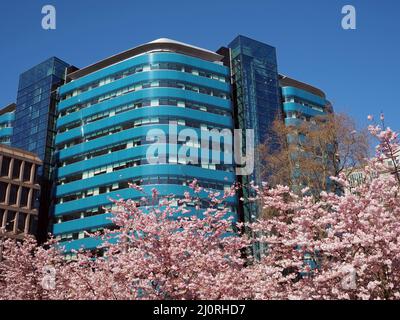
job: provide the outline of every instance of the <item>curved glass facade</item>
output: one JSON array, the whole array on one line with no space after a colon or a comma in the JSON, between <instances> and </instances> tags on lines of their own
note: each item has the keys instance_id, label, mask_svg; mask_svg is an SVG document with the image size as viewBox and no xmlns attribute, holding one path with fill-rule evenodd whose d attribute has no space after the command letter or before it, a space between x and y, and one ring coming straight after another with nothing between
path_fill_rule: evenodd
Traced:
<instances>
[{"instance_id":1,"label":"curved glass facade","mask_svg":"<svg viewBox=\"0 0 400 320\"><path fill-rule=\"evenodd\" d=\"M325 99L325 98L305 90L290 86L284 86L281 88L283 103L283 109L285 117L285 121L286 125L297 125L304 121L310 121L314 117L318 116L322 116L332 112L332 109L328 100Z\"/></svg>"},{"instance_id":2,"label":"curved glass facade","mask_svg":"<svg viewBox=\"0 0 400 320\"><path fill-rule=\"evenodd\" d=\"M330 103L326 98L324 93L320 90L309 85L281 75L281 89L282 101L285 125L288 126L299 126L305 122L311 122L313 125L318 123L312 118L319 117L333 113L333 109ZM303 184L299 183L298 185L293 185L294 190L298 191L305 187ZM298 168L292 168L292 173L293 177L298 177ZM296 140L288 136L288 143L297 143ZM297 154L290 155L295 158ZM326 145L327 150L330 150L328 145ZM325 178L330 181L329 176ZM304 136L300 139L307 139ZM325 161L322 158L321 161ZM293 179L295 182L297 179Z\"/></svg>"},{"instance_id":3,"label":"curved glass facade","mask_svg":"<svg viewBox=\"0 0 400 320\"><path fill-rule=\"evenodd\" d=\"M153 187L162 195L174 194L179 198L190 189L187 184L196 178L203 187L222 191L236 182L232 164L210 164L203 161L194 164L181 161L179 157L163 164L152 164L146 155L151 143L145 137L151 129L161 130L167 138L172 138L171 123L178 132L185 129L192 129L200 135L206 129L234 129L231 100L230 71L218 61L223 58L196 47L193 54L186 54L164 44L162 50L152 49L103 67L78 77L59 88L60 101L57 106L58 117L56 125L57 131L55 142L58 167L55 194L54 223L53 234L65 242L67 250L83 247L91 249L97 245L92 239L85 238L84 231L94 231L111 225L104 207L111 207L109 198L139 199L144 195L129 187L129 183L139 183L149 194ZM204 154L211 152L211 148L204 153L200 144L190 145L186 142L168 143L167 156L171 148L189 147L197 153L200 160ZM232 212L236 212L236 198L228 200ZM189 52L194 47L187 46Z\"/></svg>"}]
</instances>

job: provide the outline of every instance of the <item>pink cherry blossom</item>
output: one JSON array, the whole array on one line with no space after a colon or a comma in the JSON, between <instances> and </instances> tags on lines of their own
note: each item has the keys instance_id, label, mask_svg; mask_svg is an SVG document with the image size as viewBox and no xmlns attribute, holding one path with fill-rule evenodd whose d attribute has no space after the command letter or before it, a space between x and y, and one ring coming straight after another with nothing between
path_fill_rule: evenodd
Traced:
<instances>
[{"instance_id":1,"label":"pink cherry blossom","mask_svg":"<svg viewBox=\"0 0 400 320\"><path fill-rule=\"evenodd\" d=\"M28 238L24 241L4 240L3 259L0 263L0 299L271 299L400 299L400 171L395 162L400 145L397 133L388 128L382 129L378 126L369 126L370 132L378 141L376 155L361 172L366 178L363 184L350 189L350 184L345 175L331 177L347 191L342 193L321 192L320 197L314 198L305 187L301 195L292 193L288 185L269 188L267 183L260 187L252 185L255 195L252 200L257 201L264 211L265 217L253 223L233 223L229 211L224 205L229 197L235 196L238 185L222 192L202 189L196 180L190 184L192 190L177 202L172 195L162 199L154 188L149 195L145 194L142 187L132 184L142 195L140 202L115 198L112 220L117 228L86 235L92 237L103 237L103 243L99 248L103 253L79 250L72 260L66 260L62 252L62 244L52 240L44 246L38 246L34 239ZM204 214L190 216L189 203ZM393 161L395 165L388 167L386 161ZM200 197L200 193L208 193L208 198ZM205 198L208 202L208 208L204 204Z\"/></svg>"}]
</instances>

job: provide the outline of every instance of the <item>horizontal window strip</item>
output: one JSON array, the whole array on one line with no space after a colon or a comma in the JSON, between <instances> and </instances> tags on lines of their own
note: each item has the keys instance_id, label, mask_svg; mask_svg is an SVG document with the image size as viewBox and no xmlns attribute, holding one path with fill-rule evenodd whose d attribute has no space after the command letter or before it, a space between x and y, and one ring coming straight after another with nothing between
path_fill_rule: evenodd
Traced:
<instances>
[{"instance_id":1,"label":"horizontal window strip","mask_svg":"<svg viewBox=\"0 0 400 320\"><path fill-rule=\"evenodd\" d=\"M232 117L232 112L222 109L217 108L214 106L198 103L186 100L182 100L167 98L160 99L155 99L139 100L104 111L84 118L80 117L75 121L71 122L59 121L57 125L58 133L62 133L75 128L107 118L133 110L139 109L152 106L153 107L162 107L175 106L217 115ZM58 120L64 119L63 117ZM61 124L66 123L68 124Z\"/></svg>"},{"instance_id":2,"label":"horizontal window strip","mask_svg":"<svg viewBox=\"0 0 400 320\"><path fill-rule=\"evenodd\" d=\"M58 173L59 183L67 183L74 180L85 179L85 172L96 170L103 167L114 166L120 170L124 162L141 161L135 165L148 164L146 157L149 145L132 145L134 143L125 145L125 148L113 151L109 150L95 157L91 157L88 155L81 156L78 161L71 163L66 161L58 164ZM233 154L231 153L232 145L220 143L217 147L212 144L206 149L201 148L200 143L194 144L186 142L180 142L177 144L168 144L166 149L167 153L166 157L168 158L171 150L175 150L179 152L183 146L186 149L190 148L192 155L195 151L198 156L197 160L197 164L211 168L222 168L221 165L225 164L234 163ZM184 163L185 157L181 155L172 160L178 163ZM221 171L226 169L217 169ZM121 162L120 166L116 165ZM226 152L223 148L227 148ZM173 161L169 158L169 162Z\"/></svg>"},{"instance_id":3,"label":"horizontal window strip","mask_svg":"<svg viewBox=\"0 0 400 320\"><path fill-rule=\"evenodd\" d=\"M101 176L97 176L87 179L83 185L80 181L76 181L63 185L57 186L55 192L56 197L60 197L77 193L77 192L111 184L121 183L125 181L127 182L138 177L148 177L168 174L182 176L190 176L199 180L204 179L210 179L210 175L212 175L211 180L218 182L226 181L228 183L233 183L235 179L234 173L223 171L212 170L199 167L180 164L147 164L108 173Z\"/></svg>"},{"instance_id":4,"label":"horizontal window strip","mask_svg":"<svg viewBox=\"0 0 400 320\"><path fill-rule=\"evenodd\" d=\"M147 65L155 67L158 64L167 64L167 66L161 66L160 68L167 68L167 70L174 70L172 66L168 66L168 64L175 64L194 69L200 73L201 72L211 73L222 78L224 77L229 78L229 69L222 65L202 60L197 58L175 53L151 53L138 56L116 64L75 80L66 84L60 88L60 95L63 96L79 88L86 88L100 84L101 81L106 82L109 77L117 78L131 72L140 72L140 69Z\"/></svg>"},{"instance_id":5,"label":"horizontal window strip","mask_svg":"<svg viewBox=\"0 0 400 320\"><path fill-rule=\"evenodd\" d=\"M230 129L234 126L232 118L218 115L210 114L195 110L189 110L183 108L168 106L157 107L159 108L149 107L140 109L136 109L104 119L61 133L56 136L55 143L59 149L71 146L82 142L86 142L112 131L113 133L145 125L158 123L161 124L168 124L172 122L182 123L187 126L195 128L206 127L212 129Z\"/></svg>"},{"instance_id":6,"label":"horizontal window strip","mask_svg":"<svg viewBox=\"0 0 400 320\"><path fill-rule=\"evenodd\" d=\"M77 111L71 113L63 116L60 113L55 127L59 128L71 123L82 120L95 115L117 108L122 107L131 103L142 102L150 100L159 101L162 99L173 99L190 101L194 103L208 106L220 110L225 110L232 113L232 104L230 100L224 99L195 92L172 88L150 88L132 92L126 94Z\"/></svg>"},{"instance_id":7,"label":"horizontal window strip","mask_svg":"<svg viewBox=\"0 0 400 320\"><path fill-rule=\"evenodd\" d=\"M61 115L67 114L68 112L80 110L108 99L135 91L137 92L151 87L178 88L184 90L197 92L226 99L229 95L231 90L230 85L209 79L203 80L196 76L186 75L184 77L177 72L170 71L166 72L155 72L140 73L140 77L135 75L95 89L86 92L63 101L59 102L57 108Z\"/></svg>"},{"instance_id":8,"label":"horizontal window strip","mask_svg":"<svg viewBox=\"0 0 400 320\"><path fill-rule=\"evenodd\" d=\"M54 216L56 217L97 207L110 204L112 199L117 199L121 198L126 199L139 199L143 197L143 193L131 188L126 188L121 190L113 191L108 193L102 194L64 203L57 204L55 207ZM145 185L143 188L146 194L151 194L151 189L156 188L159 192L160 197L175 195L182 195L186 192L193 192L189 187L181 185ZM237 197L227 199L227 203L237 204ZM199 195L200 198L208 199L208 193L202 192ZM229 181L225 184L230 185Z\"/></svg>"}]
</instances>

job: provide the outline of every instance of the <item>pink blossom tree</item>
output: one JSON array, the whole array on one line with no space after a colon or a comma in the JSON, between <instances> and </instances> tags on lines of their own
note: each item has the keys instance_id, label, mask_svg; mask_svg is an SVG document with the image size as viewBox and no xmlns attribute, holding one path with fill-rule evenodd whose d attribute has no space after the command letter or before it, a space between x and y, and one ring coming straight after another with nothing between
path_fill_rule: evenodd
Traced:
<instances>
[{"instance_id":1,"label":"pink blossom tree","mask_svg":"<svg viewBox=\"0 0 400 320\"><path fill-rule=\"evenodd\" d=\"M288 187L279 186L275 189L264 189L259 197L269 214L267 218L253 225L253 230L260 234L259 241L266 244L267 249L261 261L254 266L258 279L265 279L258 283L258 297L264 299L272 298L285 299L289 298L302 299L400 299L400 182L397 170L389 172L383 161L388 159L395 161L395 152L399 146L397 134L389 129L381 130L379 126L370 126L370 131L379 141L376 158L372 159L364 171L366 178L364 183L354 189L352 193L340 194L322 192L317 202L314 197L310 196L307 189L303 190L303 196L293 195ZM344 175L334 179L345 189L350 186ZM270 277L261 277L261 273L270 274ZM272 290L262 290L272 284ZM277 282L271 282L271 278L275 278Z\"/></svg>"},{"instance_id":2,"label":"pink blossom tree","mask_svg":"<svg viewBox=\"0 0 400 320\"><path fill-rule=\"evenodd\" d=\"M61 252L57 253L54 245L48 250L37 248L32 240L16 245L10 240L6 242L4 254L5 259L0 269L3 281L2 298L59 299L225 299L246 298L246 292L241 291L241 270L245 262L242 250L249 242L233 228L232 218L226 208L218 209L224 201L235 194L234 187L223 195L208 191L209 206L200 214L200 193L205 191L194 181L191 186L193 195L186 193L184 199L180 199L177 206L174 198L159 199L155 188L149 198L145 194L140 204L130 200L112 200L117 206L112 219L117 229L105 231L102 237L104 242L101 247L105 252L104 256L96 257L85 251L78 251L75 260L62 263ZM54 288L43 288L40 270L47 266L54 268ZM193 216L185 205L190 202L197 207ZM141 191L141 187L133 185L131 187ZM93 237L100 236L94 233Z\"/></svg>"},{"instance_id":3,"label":"pink blossom tree","mask_svg":"<svg viewBox=\"0 0 400 320\"><path fill-rule=\"evenodd\" d=\"M17 241L13 239L7 239L2 244L4 247L3 258L0 262L0 300L12 299L21 300L32 299L41 300L50 298L48 289L53 285L46 280L51 280L49 272L53 272L54 268L61 269L64 264L64 259L55 246L44 247L38 246L36 240L31 237L27 237L23 242Z\"/></svg>"},{"instance_id":4,"label":"pink blossom tree","mask_svg":"<svg viewBox=\"0 0 400 320\"><path fill-rule=\"evenodd\" d=\"M121 199L113 200L116 206L112 219L117 228L89 236L103 238L104 256L95 256L86 251L80 250L72 261L65 261L60 246L53 242L39 248L31 238L19 244L12 240L5 241L3 254L4 260L0 262L0 299L400 299L400 182L396 169L388 172L385 161L394 157L399 145L397 135L392 130L371 126L370 131L379 140L377 155L362 172L369 178L350 192L339 194L322 192L320 197L316 198L304 188L302 195L293 194L287 186L257 188L259 200L267 214L264 218L251 225L234 224L224 203L235 194L236 186L222 194L208 191L209 206L201 208L204 191L195 181L191 184L192 191L177 201L173 196L160 199L155 189L139 202ZM255 259L245 250L255 241L262 247L261 259ZM349 183L344 175L334 178L346 189ZM245 229L251 231L252 238L240 231ZM193 211L188 210L188 203L195 206ZM140 186L132 185L136 190L143 191Z\"/></svg>"}]
</instances>

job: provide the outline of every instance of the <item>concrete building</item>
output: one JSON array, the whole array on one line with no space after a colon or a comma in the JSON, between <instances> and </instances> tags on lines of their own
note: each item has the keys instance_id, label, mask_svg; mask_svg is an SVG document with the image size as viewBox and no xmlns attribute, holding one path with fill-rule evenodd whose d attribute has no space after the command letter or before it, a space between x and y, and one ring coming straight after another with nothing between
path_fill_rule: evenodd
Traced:
<instances>
[{"instance_id":1,"label":"concrete building","mask_svg":"<svg viewBox=\"0 0 400 320\"><path fill-rule=\"evenodd\" d=\"M22 238L28 234L35 234L38 217L38 210L34 207L34 203L39 194L40 187L35 179L37 168L43 163L35 154L19 149L3 145L0 145L0 237Z\"/></svg>"}]
</instances>

